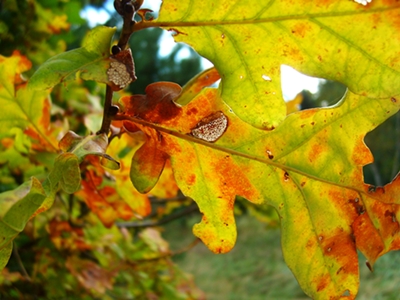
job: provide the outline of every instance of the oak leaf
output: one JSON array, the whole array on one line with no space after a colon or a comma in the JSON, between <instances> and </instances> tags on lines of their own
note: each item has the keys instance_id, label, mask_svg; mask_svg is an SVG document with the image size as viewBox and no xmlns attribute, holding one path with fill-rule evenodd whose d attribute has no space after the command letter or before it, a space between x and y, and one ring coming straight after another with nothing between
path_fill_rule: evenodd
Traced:
<instances>
[{"instance_id":1,"label":"oak leaf","mask_svg":"<svg viewBox=\"0 0 400 300\"><path fill-rule=\"evenodd\" d=\"M386 98L399 95L397 84L399 80L400 61L398 57L398 47L388 40L398 41L399 22L398 17L400 5L397 1L375 0L365 6L353 1L299 1L294 3L288 0L270 1L259 1L254 3L229 1L189 1L167 0L162 3L158 19L137 24L134 28L162 27L175 33L175 41L189 44L201 55L210 60L216 67L222 78L220 89L222 98L240 118L259 128L270 129L274 128L286 117L286 108L282 96L280 78L280 64L287 64L306 74L342 82L354 93L372 98Z\"/></svg>"},{"instance_id":2,"label":"oak leaf","mask_svg":"<svg viewBox=\"0 0 400 300\"><path fill-rule=\"evenodd\" d=\"M195 225L194 232L213 252L223 253L232 249L236 239L236 230L233 212L235 197L241 196L254 203L272 205L278 212L281 220L283 252L287 263L295 275L304 291L312 297L325 298L347 295L354 299L358 289L358 268L357 247L369 259L371 266L380 255L400 247L400 228L397 219L399 212L398 199L398 180L384 188L386 192L374 191L363 182L362 166L372 162L372 155L363 142L364 135L399 110L399 100L392 98L379 100L367 98L348 92L345 98L334 107L301 111L290 114L280 126L269 132L259 130L240 120L222 100L217 89L205 88L188 104L182 107L176 105L169 96L152 100L159 85L163 95L167 95L165 84L152 85L146 99L139 102L135 96L122 98L121 103L125 109L118 119L125 119L125 128L139 128L146 134L148 147L156 147L155 151L170 159L176 181L183 193L196 201L203 216L201 223ZM220 138L212 143L192 135L194 127L217 112L227 118L227 127ZM150 155L136 163L145 165L154 158ZM205 127L212 132L218 124ZM369 236L373 237L375 243L370 243ZM164 115L157 111L172 112ZM382 204L383 199L391 204ZM151 173L156 178L158 173Z\"/></svg>"},{"instance_id":3,"label":"oak leaf","mask_svg":"<svg viewBox=\"0 0 400 300\"><path fill-rule=\"evenodd\" d=\"M82 43L82 47L61 53L51 58L44 63L39 68L31 78L29 82L30 88L34 90L45 90L53 87L57 84L61 82L75 79L76 76L79 72L82 79L89 80L95 80L99 82L110 83L106 70L110 68L110 45L111 39L115 32L116 28L112 28L103 26L99 26L89 32Z\"/></svg>"},{"instance_id":4,"label":"oak leaf","mask_svg":"<svg viewBox=\"0 0 400 300\"><path fill-rule=\"evenodd\" d=\"M48 96L48 92L36 91L32 91L27 88L26 82L22 79L21 74L31 68L31 62L16 50L11 57L6 57L0 56L0 104L3 108L3 112L0 117L0 134L7 133L11 128L16 127L24 130L26 134L40 142L32 148L39 150L45 150L54 152L57 148L56 131L50 126L50 108L51 104Z\"/></svg>"}]
</instances>

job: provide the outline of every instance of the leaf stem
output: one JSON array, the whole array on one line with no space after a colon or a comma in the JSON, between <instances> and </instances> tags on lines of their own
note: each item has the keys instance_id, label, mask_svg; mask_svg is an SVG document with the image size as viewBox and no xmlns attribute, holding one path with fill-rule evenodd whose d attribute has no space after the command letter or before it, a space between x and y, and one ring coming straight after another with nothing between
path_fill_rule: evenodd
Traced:
<instances>
[{"instance_id":1,"label":"leaf stem","mask_svg":"<svg viewBox=\"0 0 400 300\"><path fill-rule=\"evenodd\" d=\"M20 257L17 246L15 242L13 242L13 254L15 257L23 275L24 275L25 279L29 281L30 282L32 282L32 280L31 278L27 272Z\"/></svg>"},{"instance_id":2,"label":"leaf stem","mask_svg":"<svg viewBox=\"0 0 400 300\"><path fill-rule=\"evenodd\" d=\"M200 21L179 21L181 20L173 21L142 21L132 26L132 31L137 31L148 28L156 27L160 28L165 27L174 30L175 27L197 27L204 26L227 25L242 25L247 24L268 23L272 23L284 21L302 20L307 19L323 18L340 17L365 14L371 14L400 9L400 4L393 4L395 5L377 7L366 10L361 10L357 9L353 10L335 12L331 11L327 12L310 13L294 14L290 15L274 16L262 18L253 18L232 20Z\"/></svg>"},{"instance_id":3,"label":"leaf stem","mask_svg":"<svg viewBox=\"0 0 400 300\"><path fill-rule=\"evenodd\" d=\"M196 211L198 211L198 209L197 205L193 203L180 212L173 214L171 214L164 218L157 221L148 220L140 222L124 222L116 223L117 227L133 228L154 227L159 226L165 224L182 217L192 213Z\"/></svg>"},{"instance_id":4,"label":"leaf stem","mask_svg":"<svg viewBox=\"0 0 400 300\"><path fill-rule=\"evenodd\" d=\"M171 251L163 255L151 258L141 259L135 261L135 263L147 262L161 260L159 259L163 259L181 254L187 252L196 246L201 241L198 237L191 242L191 243L176 251Z\"/></svg>"},{"instance_id":5,"label":"leaf stem","mask_svg":"<svg viewBox=\"0 0 400 300\"><path fill-rule=\"evenodd\" d=\"M305 176L309 178L317 181L352 190L361 194L365 194L365 191L362 186L354 187L320 178L316 176L290 166L287 166L275 161L265 157L256 156L238 151L233 149L228 148L196 138L188 134L184 134L146 121L135 117L126 116L121 114L115 116L115 120L125 120L133 122L156 130L176 137L190 142L198 144L220 151L233 155L260 162L270 166L275 167L287 172L291 172ZM373 194L368 194L369 197L374 198Z\"/></svg>"},{"instance_id":6,"label":"leaf stem","mask_svg":"<svg viewBox=\"0 0 400 300\"><path fill-rule=\"evenodd\" d=\"M123 26L120 38L118 44L118 45L122 50L126 49L129 40L131 35L133 32L132 28L134 27L135 21L133 21L133 17L135 13L135 9L132 3L128 2L125 6L130 8L124 10L123 21Z\"/></svg>"}]
</instances>

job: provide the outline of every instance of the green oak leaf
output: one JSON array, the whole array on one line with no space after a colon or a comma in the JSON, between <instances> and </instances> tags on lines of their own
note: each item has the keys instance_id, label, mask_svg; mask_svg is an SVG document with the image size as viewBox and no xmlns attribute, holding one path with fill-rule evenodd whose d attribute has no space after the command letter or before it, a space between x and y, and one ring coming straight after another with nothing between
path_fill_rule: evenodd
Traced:
<instances>
[{"instance_id":1,"label":"green oak leaf","mask_svg":"<svg viewBox=\"0 0 400 300\"><path fill-rule=\"evenodd\" d=\"M45 190L39 180L32 176L30 182L23 184L15 190L0 194L1 219L0 220L0 250L12 243L12 240L24 229L27 222L34 216L44 203L47 197ZM1 254L3 258L8 253L6 252Z\"/></svg>"},{"instance_id":2,"label":"green oak leaf","mask_svg":"<svg viewBox=\"0 0 400 300\"><path fill-rule=\"evenodd\" d=\"M13 246L12 242L9 242L6 246L0 249L0 270L2 270L7 264L11 255Z\"/></svg>"},{"instance_id":3,"label":"green oak leaf","mask_svg":"<svg viewBox=\"0 0 400 300\"><path fill-rule=\"evenodd\" d=\"M57 188L58 184L60 184L61 188L67 193L71 194L77 191L80 187L81 178L79 164L79 159L75 154L71 153L62 153L56 158L53 169L49 175L48 179L52 190Z\"/></svg>"},{"instance_id":4,"label":"green oak leaf","mask_svg":"<svg viewBox=\"0 0 400 300\"><path fill-rule=\"evenodd\" d=\"M65 152L70 152L77 156L79 163L83 161L84 157L88 155L94 155L102 157L101 164L106 167L113 170L119 170L119 163L114 159L105 153L108 145L108 138L106 134L95 135L91 135L86 137L82 137L71 131L70 131L60 140L59 145L60 149Z\"/></svg>"},{"instance_id":5,"label":"green oak leaf","mask_svg":"<svg viewBox=\"0 0 400 300\"><path fill-rule=\"evenodd\" d=\"M108 77L106 71L109 67L110 45L112 37L117 29L103 26L100 26L93 29L86 37L83 42L82 47L62 53L51 58L42 65L35 73L29 81L29 85L32 89L39 90L43 90L51 88L57 84L64 81L73 80L78 72L83 80L94 80L99 82L108 83Z\"/></svg>"}]
</instances>

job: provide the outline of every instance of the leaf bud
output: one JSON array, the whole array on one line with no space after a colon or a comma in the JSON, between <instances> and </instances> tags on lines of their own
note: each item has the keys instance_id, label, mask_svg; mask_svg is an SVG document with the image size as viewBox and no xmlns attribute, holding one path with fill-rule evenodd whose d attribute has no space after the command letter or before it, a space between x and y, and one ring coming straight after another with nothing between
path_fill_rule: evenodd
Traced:
<instances>
[{"instance_id":1,"label":"leaf bud","mask_svg":"<svg viewBox=\"0 0 400 300\"><path fill-rule=\"evenodd\" d=\"M109 115L113 117L119 112L119 107L115 105L112 105L109 110Z\"/></svg>"},{"instance_id":2,"label":"leaf bud","mask_svg":"<svg viewBox=\"0 0 400 300\"><path fill-rule=\"evenodd\" d=\"M114 7L115 9L118 13L119 14L122 16L124 15L123 4L121 0L114 0Z\"/></svg>"},{"instance_id":3,"label":"leaf bud","mask_svg":"<svg viewBox=\"0 0 400 300\"><path fill-rule=\"evenodd\" d=\"M117 45L113 45L111 51L113 55L115 55L121 52L121 48Z\"/></svg>"}]
</instances>

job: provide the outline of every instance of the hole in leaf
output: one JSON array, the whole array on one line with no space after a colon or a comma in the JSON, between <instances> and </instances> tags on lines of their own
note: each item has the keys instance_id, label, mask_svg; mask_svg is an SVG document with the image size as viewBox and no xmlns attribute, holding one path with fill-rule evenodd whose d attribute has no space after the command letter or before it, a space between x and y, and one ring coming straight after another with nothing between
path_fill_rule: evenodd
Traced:
<instances>
[{"instance_id":1,"label":"hole in leaf","mask_svg":"<svg viewBox=\"0 0 400 300\"><path fill-rule=\"evenodd\" d=\"M341 296L344 297L349 297L351 295L349 290L345 290Z\"/></svg>"},{"instance_id":2,"label":"hole in leaf","mask_svg":"<svg viewBox=\"0 0 400 300\"><path fill-rule=\"evenodd\" d=\"M363 173L364 171L364 181L375 186L382 186L392 181L400 169L400 112L392 116L372 131L367 134L365 138L365 143L371 151L374 157L374 163L364 166Z\"/></svg>"},{"instance_id":3,"label":"hole in leaf","mask_svg":"<svg viewBox=\"0 0 400 300\"><path fill-rule=\"evenodd\" d=\"M286 102L294 101L296 106L297 104L301 110L312 108L331 106L338 102L344 95L347 88L342 84L338 82L307 76L286 65L281 65L281 87L283 96Z\"/></svg>"}]
</instances>

